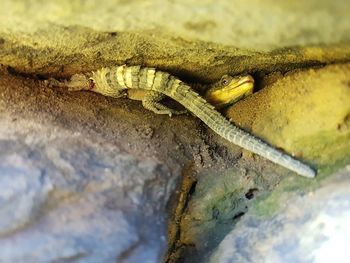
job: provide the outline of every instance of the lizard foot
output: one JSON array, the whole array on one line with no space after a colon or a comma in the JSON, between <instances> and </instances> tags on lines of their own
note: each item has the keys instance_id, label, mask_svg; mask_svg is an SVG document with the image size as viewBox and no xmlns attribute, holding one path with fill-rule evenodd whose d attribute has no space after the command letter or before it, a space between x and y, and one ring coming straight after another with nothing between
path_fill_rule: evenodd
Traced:
<instances>
[{"instance_id":1,"label":"lizard foot","mask_svg":"<svg viewBox=\"0 0 350 263\"><path fill-rule=\"evenodd\" d=\"M147 100L143 100L142 103L143 107L157 114L165 114L170 116L170 118L173 114L176 115L183 114L187 112L187 110L175 110L168 107L158 102Z\"/></svg>"}]
</instances>

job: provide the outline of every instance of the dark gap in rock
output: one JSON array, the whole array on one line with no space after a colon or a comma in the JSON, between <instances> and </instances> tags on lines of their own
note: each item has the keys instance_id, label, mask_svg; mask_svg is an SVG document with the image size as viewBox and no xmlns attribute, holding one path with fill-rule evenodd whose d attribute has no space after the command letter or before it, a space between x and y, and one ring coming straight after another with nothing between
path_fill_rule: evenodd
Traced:
<instances>
[{"instance_id":1,"label":"dark gap in rock","mask_svg":"<svg viewBox=\"0 0 350 263\"><path fill-rule=\"evenodd\" d=\"M237 214L231 219L236 220L241 217L245 214L245 212L241 212Z\"/></svg>"},{"instance_id":2,"label":"dark gap in rock","mask_svg":"<svg viewBox=\"0 0 350 263\"><path fill-rule=\"evenodd\" d=\"M13 76L22 78L31 79L38 79L38 75L34 74L27 73L19 71L14 68L10 66L7 66L6 69L7 73ZM44 77L43 79L45 79Z\"/></svg>"},{"instance_id":3,"label":"dark gap in rock","mask_svg":"<svg viewBox=\"0 0 350 263\"><path fill-rule=\"evenodd\" d=\"M197 183L197 181L194 181L192 185L191 186L190 191L189 189L188 195L191 196L195 191Z\"/></svg>"},{"instance_id":4,"label":"dark gap in rock","mask_svg":"<svg viewBox=\"0 0 350 263\"><path fill-rule=\"evenodd\" d=\"M117 36L118 33L116 32L109 32L109 34L112 38L113 37Z\"/></svg>"},{"instance_id":5,"label":"dark gap in rock","mask_svg":"<svg viewBox=\"0 0 350 263\"><path fill-rule=\"evenodd\" d=\"M253 199L255 195L255 192L257 192L260 190L257 188L253 188L249 189L247 193L246 192L245 197L249 200Z\"/></svg>"}]
</instances>

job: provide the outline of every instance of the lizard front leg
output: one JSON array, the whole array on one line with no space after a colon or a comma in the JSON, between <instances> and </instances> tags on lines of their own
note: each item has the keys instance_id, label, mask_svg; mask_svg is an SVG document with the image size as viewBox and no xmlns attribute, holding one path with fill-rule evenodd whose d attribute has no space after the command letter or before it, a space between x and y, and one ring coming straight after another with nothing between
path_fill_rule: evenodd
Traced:
<instances>
[{"instance_id":1,"label":"lizard front leg","mask_svg":"<svg viewBox=\"0 0 350 263\"><path fill-rule=\"evenodd\" d=\"M175 110L168 107L164 105L160 102L165 96L165 95L159 92L153 91L147 91L142 99L142 103L143 107L157 114L166 114L170 116L171 118L172 114L182 114L188 112L185 110Z\"/></svg>"}]
</instances>

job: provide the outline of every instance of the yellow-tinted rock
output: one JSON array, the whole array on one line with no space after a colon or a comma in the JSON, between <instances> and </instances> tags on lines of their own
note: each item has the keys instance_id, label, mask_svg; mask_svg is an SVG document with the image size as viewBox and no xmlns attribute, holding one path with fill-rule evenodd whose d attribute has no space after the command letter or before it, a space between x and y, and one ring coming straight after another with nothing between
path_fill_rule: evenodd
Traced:
<instances>
[{"instance_id":1,"label":"yellow-tinted rock","mask_svg":"<svg viewBox=\"0 0 350 263\"><path fill-rule=\"evenodd\" d=\"M298 157L306 160L317 165L329 165L350 155L350 64L345 65L333 65L318 69L313 69L292 73L274 82L252 96L231 107L227 112L227 116L244 128L248 128L252 133Z\"/></svg>"}]
</instances>

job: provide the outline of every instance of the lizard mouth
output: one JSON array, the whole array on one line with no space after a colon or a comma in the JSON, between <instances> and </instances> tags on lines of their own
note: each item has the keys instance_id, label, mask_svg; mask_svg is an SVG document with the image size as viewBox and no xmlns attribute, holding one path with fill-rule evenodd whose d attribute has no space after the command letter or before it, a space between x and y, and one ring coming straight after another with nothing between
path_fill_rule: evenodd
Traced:
<instances>
[{"instance_id":1,"label":"lizard mouth","mask_svg":"<svg viewBox=\"0 0 350 263\"><path fill-rule=\"evenodd\" d=\"M241 78L238 82L236 87L238 87L242 85L247 84L249 83L254 85L254 80L252 76L248 75L249 76L245 76Z\"/></svg>"}]
</instances>

